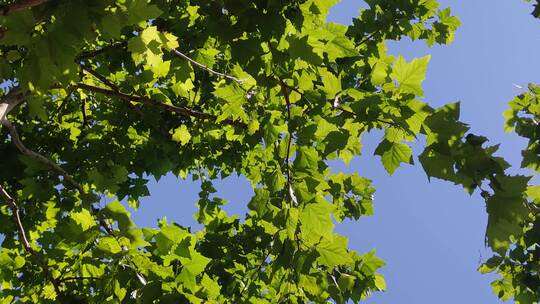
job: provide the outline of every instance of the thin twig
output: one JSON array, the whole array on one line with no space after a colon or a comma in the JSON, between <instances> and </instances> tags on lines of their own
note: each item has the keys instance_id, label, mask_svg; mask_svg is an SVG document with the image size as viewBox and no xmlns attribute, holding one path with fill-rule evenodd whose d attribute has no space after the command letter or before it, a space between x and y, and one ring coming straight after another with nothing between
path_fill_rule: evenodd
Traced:
<instances>
[{"instance_id":1,"label":"thin twig","mask_svg":"<svg viewBox=\"0 0 540 304\"><path fill-rule=\"evenodd\" d=\"M188 61L202 69L213 74L227 79L232 80L238 83L242 83L246 81L245 79L239 79L233 76L224 73L218 72L203 64L196 61L180 51L176 49L172 49L171 52L174 55L184 59ZM75 60L79 61L87 59L92 58L112 49L123 47L127 46L126 42L121 42L119 43L110 45L93 51L89 51L81 54L82 55L77 56Z\"/></svg>"},{"instance_id":2,"label":"thin twig","mask_svg":"<svg viewBox=\"0 0 540 304\"><path fill-rule=\"evenodd\" d=\"M85 193L82 185L75 181L75 179L62 168L54 162L46 157L34 151L29 149L24 145L16 128L7 118L7 113L17 104L21 102L23 98L9 99L5 102L0 104L4 106L0 108L3 112L0 124L8 128L12 142L18 149L21 153L35 159L40 162L48 166L60 174L63 178L63 182L73 186L81 195ZM0 196L6 200L13 214L13 218L18 230L19 238L27 252L38 257L45 275L53 285L56 293L61 296L60 282L51 274L46 261L46 257L43 257L37 252L32 249L26 235L24 228L20 219L18 206L13 199L0 184ZM105 230L108 234L112 235L114 230L102 219L98 218L98 222ZM100 209L91 208L92 215L97 215Z\"/></svg>"},{"instance_id":3,"label":"thin twig","mask_svg":"<svg viewBox=\"0 0 540 304\"><path fill-rule=\"evenodd\" d=\"M34 251L31 246L26 235L26 233L21 221L19 213L19 208L15 201L7 192L1 184L0 186L0 195L6 202L8 206L12 212L12 216L18 231L19 239L22 243L25 250L30 254L34 254Z\"/></svg>"},{"instance_id":4,"label":"thin twig","mask_svg":"<svg viewBox=\"0 0 540 304\"><path fill-rule=\"evenodd\" d=\"M82 126L83 130L87 125L88 123L88 119L86 109L86 101L84 100L82 100L81 107L82 117L83 123L82 121Z\"/></svg>"},{"instance_id":5,"label":"thin twig","mask_svg":"<svg viewBox=\"0 0 540 304\"><path fill-rule=\"evenodd\" d=\"M378 32L376 31L372 33L367 36L361 41L359 43L357 46L359 46L365 43L371 39L372 37Z\"/></svg>"},{"instance_id":6,"label":"thin twig","mask_svg":"<svg viewBox=\"0 0 540 304\"><path fill-rule=\"evenodd\" d=\"M61 118L63 109L66 105L69 99L75 90L75 88L70 86L67 90L67 94L63 99L61 103L58 107L52 114L58 118Z\"/></svg>"},{"instance_id":7,"label":"thin twig","mask_svg":"<svg viewBox=\"0 0 540 304\"><path fill-rule=\"evenodd\" d=\"M46 157L32 150L27 148L22 141L18 132L15 126L5 117L8 111L6 111L3 118L0 122L0 125L7 127L11 137L11 140L21 153L30 157L46 165L51 168L58 173L63 177L63 182L68 184L76 189L82 196L85 192L81 184L80 184L68 173L64 169L54 162ZM109 233L113 230L105 224L102 219L99 220L100 225ZM97 214L98 210L91 209L92 214ZM17 101L18 104L21 100Z\"/></svg>"},{"instance_id":8,"label":"thin twig","mask_svg":"<svg viewBox=\"0 0 540 304\"><path fill-rule=\"evenodd\" d=\"M99 49L88 51L82 53L75 58L75 61L78 62L82 60L93 58L101 54L110 50L126 47L127 46L127 42L121 42L113 44L101 48Z\"/></svg>"},{"instance_id":9,"label":"thin twig","mask_svg":"<svg viewBox=\"0 0 540 304\"><path fill-rule=\"evenodd\" d=\"M58 282L72 281L75 280L98 280L101 278L93 277L66 277L68 278L63 278L58 280Z\"/></svg>"},{"instance_id":10,"label":"thin twig","mask_svg":"<svg viewBox=\"0 0 540 304\"><path fill-rule=\"evenodd\" d=\"M172 53L177 56L182 58L203 69L211 73L224 78L232 80L238 83L242 83L246 81L245 79L239 79L233 76L219 72L216 71L192 59L183 53L175 49L171 49Z\"/></svg>"},{"instance_id":11,"label":"thin twig","mask_svg":"<svg viewBox=\"0 0 540 304\"><path fill-rule=\"evenodd\" d=\"M204 120L209 120L216 121L218 117L217 116L194 110L189 108L176 106L163 103L144 96L131 95L123 93L108 89L93 86L85 84L80 83L75 86L81 89L98 93L109 96L117 97L124 100L130 101L137 102L147 105L161 108L170 112L176 113L185 116L189 117L193 117ZM245 127L247 126L244 123L227 119L222 121L223 124Z\"/></svg>"},{"instance_id":12,"label":"thin twig","mask_svg":"<svg viewBox=\"0 0 540 304\"><path fill-rule=\"evenodd\" d=\"M293 201L292 186L291 176L290 169L290 152L292 140L292 132L290 124L291 116L290 108L291 106L289 95L286 85L280 80L282 93L284 96L286 102L287 112L287 126L289 135L287 145L287 149L286 154L285 161L287 180L287 190L289 194L289 202Z\"/></svg>"}]
</instances>

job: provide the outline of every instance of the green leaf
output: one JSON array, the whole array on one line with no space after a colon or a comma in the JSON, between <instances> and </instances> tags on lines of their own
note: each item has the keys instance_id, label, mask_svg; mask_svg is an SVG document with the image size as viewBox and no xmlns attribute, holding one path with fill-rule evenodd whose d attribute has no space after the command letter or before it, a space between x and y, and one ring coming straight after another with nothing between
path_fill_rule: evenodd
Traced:
<instances>
[{"instance_id":1,"label":"green leaf","mask_svg":"<svg viewBox=\"0 0 540 304\"><path fill-rule=\"evenodd\" d=\"M122 249L120 245L117 240L113 237L105 237L100 239L98 243L97 248L103 251L108 254L116 254L122 251Z\"/></svg>"},{"instance_id":2,"label":"green leaf","mask_svg":"<svg viewBox=\"0 0 540 304\"><path fill-rule=\"evenodd\" d=\"M338 131L338 129L334 124L330 123L326 120L326 119L322 118L317 122L317 130L315 133L316 138L319 140L323 140L330 133L334 131Z\"/></svg>"},{"instance_id":3,"label":"green leaf","mask_svg":"<svg viewBox=\"0 0 540 304\"><path fill-rule=\"evenodd\" d=\"M325 69L321 69L320 73L323 85L322 89L326 94L329 99L335 97L342 89L341 82L340 78L337 77L332 73Z\"/></svg>"},{"instance_id":4,"label":"green leaf","mask_svg":"<svg viewBox=\"0 0 540 304\"><path fill-rule=\"evenodd\" d=\"M179 275L176 279L177 282L181 283L188 289L194 291L196 287L196 278L199 274L203 272L207 265L211 260L196 252L197 251L191 251L191 259L183 259L183 268Z\"/></svg>"},{"instance_id":5,"label":"green leaf","mask_svg":"<svg viewBox=\"0 0 540 304\"><path fill-rule=\"evenodd\" d=\"M83 232L88 230L96 225L94 217L92 216L88 210L84 209L79 212L75 212L70 214L70 216L80 228Z\"/></svg>"},{"instance_id":6,"label":"green leaf","mask_svg":"<svg viewBox=\"0 0 540 304\"><path fill-rule=\"evenodd\" d=\"M157 248L157 252L160 254L168 254L174 247L174 245L179 244L185 237L189 235L187 231L175 225L164 225L155 236Z\"/></svg>"},{"instance_id":7,"label":"green leaf","mask_svg":"<svg viewBox=\"0 0 540 304\"><path fill-rule=\"evenodd\" d=\"M298 149L296 158L294 161L294 166L295 170L304 172L317 171L318 167L318 163L319 155L316 149L311 147L307 148L308 147L302 147Z\"/></svg>"},{"instance_id":8,"label":"green leaf","mask_svg":"<svg viewBox=\"0 0 540 304\"><path fill-rule=\"evenodd\" d=\"M247 121L248 117L243 107L244 103L248 102L246 92L241 88L235 84L231 84L229 85L223 85L217 88L214 92L215 95L226 103L224 107L222 108L222 112L219 116L217 120L218 123L226 119L239 120L243 121Z\"/></svg>"},{"instance_id":9,"label":"green leaf","mask_svg":"<svg viewBox=\"0 0 540 304\"><path fill-rule=\"evenodd\" d=\"M372 69L371 76L371 83L376 86L379 86L385 83L388 77L388 73L389 65L383 61L380 61L376 63Z\"/></svg>"},{"instance_id":10,"label":"green leaf","mask_svg":"<svg viewBox=\"0 0 540 304\"><path fill-rule=\"evenodd\" d=\"M262 215L269 209L270 199L270 193L267 189L256 188L255 190L254 188L255 194L250 201L248 205L248 206L251 210L255 210L258 214Z\"/></svg>"},{"instance_id":11,"label":"green leaf","mask_svg":"<svg viewBox=\"0 0 540 304\"><path fill-rule=\"evenodd\" d=\"M128 12L129 10L128 19L129 24L135 24L145 20L152 19L159 17L163 12L155 5L149 5L146 0L130 0L128 6Z\"/></svg>"},{"instance_id":12,"label":"green leaf","mask_svg":"<svg viewBox=\"0 0 540 304\"><path fill-rule=\"evenodd\" d=\"M401 163L406 163L413 164L412 154L412 150L408 145L396 142L391 142L385 139L379 145L376 149L374 154L381 156L381 160L385 169L388 173L392 175L394 173Z\"/></svg>"},{"instance_id":13,"label":"green leaf","mask_svg":"<svg viewBox=\"0 0 540 304\"><path fill-rule=\"evenodd\" d=\"M324 265L330 267L334 267L340 265L348 265L354 262L350 256L347 249L347 238L338 236L332 240L324 239L316 246L317 251L321 256L317 259Z\"/></svg>"},{"instance_id":14,"label":"green leaf","mask_svg":"<svg viewBox=\"0 0 540 304\"><path fill-rule=\"evenodd\" d=\"M378 290L382 291L386 290L386 284L385 280L383 276L379 274L375 274L375 286Z\"/></svg>"},{"instance_id":15,"label":"green leaf","mask_svg":"<svg viewBox=\"0 0 540 304\"><path fill-rule=\"evenodd\" d=\"M354 286L356 279L354 276L347 274L341 274L341 275L338 280L338 284L341 290L351 290L355 287Z\"/></svg>"},{"instance_id":16,"label":"green leaf","mask_svg":"<svg viewBox=\"0 0 540 304\"><path fill-rule=\"evenodd\" d=\"M333 240L333 235L332 231L334 226L331 219L331 215L334 209L332 205L324 201L315 203L308 204L301 210L299 218L301 223L302 235L308 244L315 244L324 240L332 242Z\"/></svg>"},{"instance_id":17,"label":"green leaf","mask_svg":"<svg viewBox=\"0 0 540 304\"><path fill-rule=\"evenodd\" d=\"M216 299L220 296L221 292L221 286L216 281L211 279L208 275L205 274L202 279L201 283L204 287L205 291L210 299Z\"/></svg>"},{"instance_id":18,"label":"green leaf","mask_svg":"<svg viewBox=\"0 0 540 304\"><path fill-rule=\"evenodd\" d=\"M45 285L42 292L43 292L43 297L46 299L51 300L55 300L57 297L58 296L53 285L52 284L49 284Z\"/></svg>"},{"instance_id":19,"label":"green leaf","mask_svg":"<svg viewBox=\"0 0 540 304\"><path fill-rule=\"evenodd\" d=\"M246 94L241 88L236 85L232 84L228 85L224 85L217 88L214 92L215 95L219 98L231 103L237 103L242 104L246 102L247 102Z\"/></svg>"},{"instance_id":20,"label":"green leaf","mask_svg":"<svg viewBox=\"0 0 540 304\"><path fill-rule=\"evenodd\" d=\"M522 233L522 224L528 213L527 204L524 198L524 194L527 188L528 177L520 176L497 176L496 180L501 189L496 188L495 194L486 201L488 216L488 225L486 234L487 240L493 250L503 255L508 250L511 243L510 236L520 236Z\"/></svg>"},{"instance_id":21,"label":"green leaf","mask_svg":"<svg viewBox=\"0 0 540 304\"><path fill-rule=\"evenodd\" d=\"M172 137L173 141L177 142L183 145L187 144L190 140L191 139L191 135L188 130L186 126L187 125L181 125L181 126L175 129L172 133Z\"/></svg>"},{"instance_id":22,"label":"green leaf","mask_svg":"<svg viewBox=\"0 0 540 304\"><path fill-rule=\"evenodd\" d=\"M423 92L421 84L425 78L425 75L427 70L427 66L432 56L428 56L413 59L410 63L407 63L403 57L399 56L393 67L392 66L391 78L398 82L399 86L399 91L402 93L410 93L418 96L422 96Z\"/></svg>"},{"instance_id":23,"label":"green leaf","mask_svg":"<svg viewBox=\"0 0 540 304\"><path fill-rule=\"evenodd\" d=\"M251 120L248 125L248 133L251 135L255 134L259 129L260 125L258 121L256 120Z\"/></svg>"}]
</instances>

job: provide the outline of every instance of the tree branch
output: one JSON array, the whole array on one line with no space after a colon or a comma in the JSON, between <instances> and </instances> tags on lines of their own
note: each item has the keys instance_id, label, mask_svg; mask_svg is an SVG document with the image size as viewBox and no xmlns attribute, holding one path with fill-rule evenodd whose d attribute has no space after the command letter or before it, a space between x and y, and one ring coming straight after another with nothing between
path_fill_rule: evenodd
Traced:
<instances>
[{"instance_id":1,"label":"tree branch","mask_svg":"<svg viewBox=\"0 0 540 304\"><path fill-rule=\"evenodd\" d=\"M375 120L380 123L386 124L404 131L415 138L416 138L416 134L415 134L409 130L406 129L399 125L394 122L378 118ZM357 114L342 107L337 104L337 106L334 105L334 108L343 112L351 115L357 118L358 116ZM282 85L291 90L298 93L299 94L304 98L304 93L294 87L292 87L284 83L281 83Z\"/></svg>"},{"instance_id":2,"label":"tree branch","mask_svg":"<svg viewBox=\"0 0 540 304\"><path fill-rule=\"evenodd\" d=\"M24 100L24 95L17 91L19 90L13 91L13 90L4 97L5 101L0 104L0 110L3 116L1 116L0 125L7 127L11 137L11 140L21 153L35 159L40 162L48 166L60 174L63 178L63 182L68 184L75 188L81 194L85 194L83 187L68 173L62 168L54 162L46 157L34 151L29 149L24 145L16 128L6 117L7 113L17 104ZM98 219L101 226L105 229L107 233L111 234L112 230L102 219ZM91 208L91 213L95 215L99 212L99 209L95 210ZM10 96L11 92L15 92L14 95ZM1 107L4 105L9 105L6 107ZM17 98L13 98L13 96L18 96Z\"/></svg>"},{"instance_id":3,"label":"tree branch","mask_svg":"<svg viewBox=\"0 0 540 304\"><path fill-rule=\"evenodd\" d=\"M53 277L49 269L46 260L41 259L41 255L32 248L26 234L24 227L20 218L19 210L18 206L15 201L9 194L1 184L0 187L0 195L6 202L8 206L12 212L12 217L18 231L18 237L24 248L27 253L38 258L40 261L45 277L52 283L56 293L59 295L63 295L60 289L60 282Z\"/></svg>"},{"instance_id":4,"label":"tree branch","mask_svg":"<svg viewBox=\"0 0 540 304\"><path fill-rule=\"evenodd\" d=\"M100 74L93 69L83 64L80 64L80 65L82 69L98 79L101 82L113 90L117 92L121 91L120 90L118 86L117 86L109 80L104 76Z\"/></svg>"},{"instance_id":5,"label":"tree branch","mask_svg":"<svg viewBox=\"0 0 540 304\"><path fill-rule=\"evenodd\" d=\"M374 35L378 32L376 31L374 32L373 32L367 36L366 37L365 36L363 40L359 42L357 46L359 46L369 41L370 39L374 37Z\"/></svg>"},{"instance_id":6,"label":"tree branch","mask_svg":"<svg viewBox=\"0 0 540 304\"><path fill-rule=\"evenodd\" d=\"M118 98L128 101L138 102L147 105L161 108L167 111L179 114L184 116L197 118L198 119L215 121L217 120L217 116L194 110L189 108L176 106L163 103L153 99L141 96L131 95L108 89L93 86L85 84L80 83L76 85L80 89ZM227 119L222 121L224 124L245 127L244 123Z\"/></svg>"},{"instance_id":7,"label":"tree branch","mask_svg":"<svg viewBox=\"0 0 540 304\"><path fill-rule=\"evenodd\" d=\"M82 60L89 59L97 56L103 53L113 49L122 48L127 46L127 42L124 41L116 43L94 50L83 52L80 55L76 56L75 60L77 63Z\"/></svg>"},{"instance_id":8,"label":"tree branch","mask_svg":"<svg viewBox=\"0 0 540 304\"><path fill-rule=\"evenodd\" d=\"M13 220L17 228L18 232L19 240L23 245L24 248L28 253L33 254L35 253L30 244L26 235L26 233L21 221L19 213L19 208L15 201L7 192L1 184L0 186L0 195L6 202L9 208L11 209L12 213Z\"/></svg>"},{"instance_id":9,"label":"tree branch","mask_svg":"<svg viewBox=\"0 0 540 304\"><path fill-rule=\"evenodd\" d=\"M93 277L66 277L68 278L64 278L57 280L60 282L70 281L79 280L98 280L101 278Z\"/></svg>"},{"instance_id":10,"label":"tree branch","mask_svg":"<svg viewBox=\"0 0 540 304\"><path fill-rule=\"evenodd\" d=\"M6 119L1 123L8 128L12 141L21 153L35 159L40 162L48 166L57 172L62 176L64 181L72 186L77 189L80 193L84 193L83 187L79 183L74 180L74 178L58 165L44 156L27 148L23 143L21 139L15 126L10 122Z\"/></svg>"},{"instance_id":11,"label":"tree branch","mask_svg":"<svg viewBox=\"0 0 540 304\"><path fill-rule=\"evenodd\" d=\"M287 190L289 194L289 200L296 203L296 200L293 193L292 186L290 167L290 152L292 140L292 131L290 125L291 115L290 108L291 106L289 94L286 86L284 82L280 80L281 88L283 94L286 102L287 112L287 125L289 136L287 144L287 149L286 154L285 161L287 180Z\"/></svg>"},{"instance_id":12,"label":"tree branch","mask_svg":"<svg viewBox=\"0 0 540 304\"><path fill-rule=\"evenodd\" d=\"M13 3L4 5L0 7L0 16L6 16L12 13L23 10L38 6L49 1L50 0L20 0Z\"/></svg>"},{"instance_id":13,"label":"tree branch","mask_svg":"<svg viewBox=\"0 0 540 304\"><path fill-rule=\"evenodd\" d=\"M93 69L83 64L80 65L82 69L98 79L100 81L114 91L120 93L120 90L118 86L99 73ZM130 102L126 100L123 100L128 107L136 112L142 117L144 117L144 113L138 108L136 107Z\"/></svg>"},{"instance_id":14,"label":"tree branch","mask_svg":"<svg viewBox=\"0 0 540 304\"><path fill-rule=\"evenodd\" d=\"M242 83L245 82L245 79L239 79L231 75L230 75L216 71L205 65L196 61L180 51L176 49L169 50L174 55L188 61L194 65L212 74L234 81L238 83ZM121 42L114 44L92 51L85 52L76 57L75 61L79 61L92 58L112 49L121 48L119 47L124 47L128 44L125 42Z\"/></svg>"},{"instance_id":15,"label":"tree branch","mask_svg":"<svg viewBox=\"0 0 540 304\"><path fill-rule=\"evenodd\" d=\"M205 65L196 61L180 51L176 49L169 50L174 55L188 61L194 65L212 74L234 81L238 83L242 83L245 82L245 79L239 79L231 75L230 75L216 71ZM83 60L92 58L112 49L121 48L119 47L124 47L128 44L125 42L121 42L114 44L92 51L85 52L76 57L76 62Z\"/></svg>"},{"instance_id":16,"label":"tree branch","mask_svg":"<svg viewBox=\"0 0 540 304\"><path fill-rule=\"evenodd\" d=\"M76 89L70 86L67 90L67 94L65 98L64 97L61 103L58 107L52 114L58 118L60 118L62 117L62 113L65 106L71 96L75 90Z\"/></svg>"},{"instance_id":17,"label":"tree branch","mask_svg":"<svg viewBox=\"0 0 540 304\"><path fill-rule=\"evenodd\" d=\"M18 87L11 89L7 95L3 96L3 97L0 101L0 124L2 124L7 118L8 113L20 103L24 100L24 95L20 90Z\"/></svg>"},{"instance_id":18,"label":"tree branch","mask_svg":"<svg viewBox=\"0 0 540 304\"><path fill-rule=\"evenodd\" d=\"M194 60L189 57L183 53L175 49L172 49L171 52L175 55L184 59L201 68L211 73L224 78L232 80L238 83L242 83L246 80L244 79L239 79L233 76L218 72Z\"/></svg>"}]
</instances>

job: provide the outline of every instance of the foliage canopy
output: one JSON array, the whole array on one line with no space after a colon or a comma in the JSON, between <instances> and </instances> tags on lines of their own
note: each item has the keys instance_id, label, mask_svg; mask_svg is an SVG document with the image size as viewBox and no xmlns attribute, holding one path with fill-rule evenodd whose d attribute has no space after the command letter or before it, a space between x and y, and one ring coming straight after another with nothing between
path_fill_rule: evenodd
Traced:
<instances>
[{"instance_id":1,"label":"foliage canopy","mask_svg":"<svg viewBox=\"0 0 540 304\"><path fill-rule=\"evenodd\" d=\"M503 267L515 261L511 254L527 239L537 244L539 230L522 226L540 201L538 188L527 186L530 177L505 175L508 164L494 154L498 146L485 147L486 138L468 133L467 125L459 121L459 103L434 109L422 100L422 84L430 57L407 60L387 54L385 41L409 38L430 44L449 44L460 21L434 0L370 0L350 27L325 21L336 0L230 0L212 1L122 0L84 1L6 0L0 12L0 74L5 88L0 105L0 157L1 228L0 275L2 301L86 303L221 302L248 303L359 301L386 286L377 270L385 264L371 252L361 254L348 249L346 238L333 232L334 222L373 214L373 189L370 180L357 174L332 173L326 162L334 158L348 162L361 152L360 136L377 128L385 131L376 151L390 175L403 163L414 163L410 143L422 135L426 138L425 150L417 157L428 176L450 181L472 192L479 189L486 201L489 220L485 240L498 255L481 267L483 272L501 269L504 278L493 284L501 297L524 294L531 300L539 291L512 285ZM170 174L202 180L196 220L205 226L200 232L160 219L158 229L136 227L121 200L136 208L141 197L148 195L147 178ZM244 220L225 214L212 183L231 174L245 175L255 192ZM531 138L526 167L536 165L536 127L517 113L537 114L538 88L531 86L531 92L513 101L507 125L517 127L518 134ZM118 198L102 207L102 196Z\"/></svg>"}]
</instances>

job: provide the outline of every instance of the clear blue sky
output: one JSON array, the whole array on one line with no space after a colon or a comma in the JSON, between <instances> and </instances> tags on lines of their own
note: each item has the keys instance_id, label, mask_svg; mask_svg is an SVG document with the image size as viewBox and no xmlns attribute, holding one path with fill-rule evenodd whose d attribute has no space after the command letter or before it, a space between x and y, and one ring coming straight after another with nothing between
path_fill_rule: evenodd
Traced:
<instances>
[{"instance_id":1,"label":"clear blue sky","mask_svg":"<svg viewBox=\"0 0 540 304\"><path fill-rule=\"evenodd\" d=\"M371 134L364 139L364 155L352 161L348 168L338 163L333 164L334 170L355 171L373 180L377 190L375 198L375 216L339 225L337 231L349 237L351 248L364 253L374 248L388 264L382 271L389 286L387 292L374 294L366 303L409 303L413 304L432 303L498 303L496 296L491 293L489 283L494 277L480 274L476 271L481 261L491 256L484 246L486 219L484 201L477 195L470 196L456 186L436 180L429 182L420 167L409 166L401 168L390 178L383 169L378 158L371 155L381 134ZM526 87L528 82L540 82L540 23L530 16L531 7L518 0L504 1L475 0L471 1L441 1L443 6L451 6L455 14L461 18L463 24L452 45L429 49L421 42L412 43L408 42L392 43L390 49L393 54L402 54L408 59L432 53L432 58L425 83L426 100L435 106L457 101L462 101L462 120L470 124L474 133L488 135L492 144L501 143L500 155L510 160L513 165L519 165L519 150L525 144L514 135L503 133L503 112L508 101L521 91L514 84ZM194 225L193 217L199 184L177 180L169 176L150 184L151 197L144 199L139 210L133 214L135 222L143 226L155 226L156 219L164 216L183 225ZM217 184L219 196L232 201L225 208L231 213L242 213L252 193L248 182L241 178L229 178ZM345 0L333 9L330 20L347 24L362 5L363 1Z\"/></svg>"}]
</instances>

